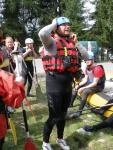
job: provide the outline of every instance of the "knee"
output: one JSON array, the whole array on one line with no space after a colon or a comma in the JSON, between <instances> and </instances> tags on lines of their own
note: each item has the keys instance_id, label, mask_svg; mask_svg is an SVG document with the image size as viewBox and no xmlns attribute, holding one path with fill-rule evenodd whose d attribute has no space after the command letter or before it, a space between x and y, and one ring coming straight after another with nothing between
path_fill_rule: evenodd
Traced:
<instances>
[{"instance_id":1,"label":"knee","mask_svg":"<svg viewBox=\"0 0 113 150\"><path fill-rule=\"evenodd\" d=\"M64 120L66 116L67 112L62 112L61 117L60 115L60 120Z\"/></svg>"},{"instance_id":2,"label":"knee","mask_svg":"<svg viewBox=\"0 0 113 150\"><path fill-rule=\"evenodd\" d=\"M91 95L91 91L88 90L90 89L85 89L82 93L82 97L88 97L89 95L90 93Z\"/></svg>"},{"instance_id":3,"label":"knee","mask_svg":"<svg viewBox=\"0 0 113 150\"><path fill-rule=\"evenodd\" d=\"M51 125L55 125L59 119L60 118L53 118L51 121Z\"/></svg>"}]
</instances>

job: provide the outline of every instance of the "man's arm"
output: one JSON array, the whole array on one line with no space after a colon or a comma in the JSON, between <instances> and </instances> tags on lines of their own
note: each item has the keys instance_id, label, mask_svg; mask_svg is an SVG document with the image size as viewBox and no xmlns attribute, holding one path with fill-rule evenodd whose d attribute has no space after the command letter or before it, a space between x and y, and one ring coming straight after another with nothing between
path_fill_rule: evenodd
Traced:
<instances>
[{"instance_id":1,"label":"man's arm","mask_svg":"<svg viewBox=\"0 0 113 150\"><path fill-rule=\"evenodd\" d=\"M73 33L70 33L70 38L73 43L78 49L81 55L84 60L88 60L89 56L88 55L87 49L82 45L80 44L77 38L77 35Z\"/></svg>"},{"instance_id":2,"label":"man's arm","mask_svg":"<svg viewBox=\"0 0 113 150\"><path fill-rule=\"evenodd\" d=\"M85 75L85 76L81 82L79 83L79 87L83 86L84 84L88 82L88 75Z\"/></svg>"},{"instance_id":3,"label":"man's arm","mask_svg":"<svg viewBox=\"0 0 113 150\"><path fill-rule=\"evenodd\" d=\"M90 84L86 86L79 88L78 93L82 94L80 93L84 92L82 91L88 88L95 87L97 85L99 78L94 78L94 81Z\"/></svg>"},{"instance_id":4,"label":"man's arm","mask_svg":"<svg viewBox=\"0 0 113 150\"><path fill-rule=\"evenodd\" d=\"M88 60L89 56L88 55L87 49L82 45L78 42L76 45L81 55L84 60Z\"/></svg>"},{"instance_id":5,"label":"man's arm","mask_svg":"<svg viewBox=\"0 0 113 150\"><path fill-rule=\"evenodd\" d=\"M52 30L57 26L53 23L51 24L47 26L46 26L39 31L39 34L38 34L41 41L45 49L45 53L48 54L48 53L55 54L57 53L56 44L55 40L54 40L52 36L51 38L51 34Z\"/></svg>"}]
</instances>

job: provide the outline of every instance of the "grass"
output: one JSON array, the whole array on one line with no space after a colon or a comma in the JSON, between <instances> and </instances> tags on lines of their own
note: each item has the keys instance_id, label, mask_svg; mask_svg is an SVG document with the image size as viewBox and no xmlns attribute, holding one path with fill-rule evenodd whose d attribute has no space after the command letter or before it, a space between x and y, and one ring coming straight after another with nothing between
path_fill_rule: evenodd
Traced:
<instances>
[{"instance_id":1,"label":"grass","mask_svg":"<svg viewBox=\"0 0 113 150\"><path fill-rule=\"evenodd\" d=\"M84 125L93 125L98 123L102 120L99 117L89 111L86 112L84 111L80 118L76 119L72 119L72 117L68 117L66 123L64 135L64 138L70 146L71 150L112 150L113 148L113 130L110 128L103 129L97 132L93 132L92 135L78 133L76 130L80 128ZM45 90L45 82L43 78L40 78L39 83L43 92L43 98L45 101L44 100L42 104L40 99L37 100L36 97L28 98L29 102L36 117L36 121L35 119L32 115L28 106L25 102L25 105L27 114L27 118L29 127L29 131L32 143L33 142L34 143L38 150L42 150L43 132L43 126L45 122L48 117L48 110L46 97ZM26 134L25 130L20 126L23 126L24 128L24 124L22 112L22 108L18 108L15 113L11 115L11 117L15 126L17 134L18 142L17 146L14 145L12 134L9 128L8 132L7 130L7 134L6 136L3 150L24 150L24 146L27 140L26 139ZM56 127L54 127L50 140L52 146L54 150L62 150L55 144L56 138ZM79 104L80 103L76 99L74 105L77 106L73 108L70 108L70 110L74 109L77 110L78 106L75 105ZM32 89L32 94L35 94L35 90L34 85ZM104 135L100 137L100 132L101 134L103 131ZM101 140L100 142L98 141Z\"/></svg>"}]
</instances>

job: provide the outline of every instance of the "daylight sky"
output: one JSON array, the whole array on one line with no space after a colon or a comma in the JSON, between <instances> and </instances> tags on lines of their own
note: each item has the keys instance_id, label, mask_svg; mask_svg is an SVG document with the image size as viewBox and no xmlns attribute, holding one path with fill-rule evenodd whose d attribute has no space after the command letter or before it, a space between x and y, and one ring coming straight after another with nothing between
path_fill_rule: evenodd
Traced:
<instances>
[{"instance_id":1,"label":"daylight sky","mask_svg":"<svg viewBox=\"0 0 113 150\"><path fill-rule=\"evenodd\" d=\"M94 20L90 20L89 15L89 14L94 12L95 10L95 5L93 5L89 2L86 2L84 6L86 8L84 9L88 11L84 14L85 17L86 15L88 19L86 19L86 22L90 25L92 26L93 25L95 21ZM86 29L82 29L84 30L88 30L90 28L84 28Z\"/></svg>"}]
</instances>

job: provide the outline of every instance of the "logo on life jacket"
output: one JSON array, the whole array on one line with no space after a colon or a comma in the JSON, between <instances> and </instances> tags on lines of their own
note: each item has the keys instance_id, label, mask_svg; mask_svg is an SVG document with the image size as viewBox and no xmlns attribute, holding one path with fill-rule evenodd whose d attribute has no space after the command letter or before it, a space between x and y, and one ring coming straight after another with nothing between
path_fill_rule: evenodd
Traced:
<instances>
[{"instance_id":1,"label":"logo on life jacket","mask_svg":"<svg viewBox=\"0 0 113 150\"><path fill-rule=\"evenodd\" d=\"M70 72L74 72L78 70L78 49L76 48L75 47L73 43L71 42L67 42L62 38L59 37L55 38L55 39L57 47L57 54L55 55L51 54L45 55L44 52L44 47L42 47L41 53L42 61L44 69L46 72L50 71L63 72L65 71Z\"/></svg>"}]
</instances>

